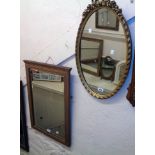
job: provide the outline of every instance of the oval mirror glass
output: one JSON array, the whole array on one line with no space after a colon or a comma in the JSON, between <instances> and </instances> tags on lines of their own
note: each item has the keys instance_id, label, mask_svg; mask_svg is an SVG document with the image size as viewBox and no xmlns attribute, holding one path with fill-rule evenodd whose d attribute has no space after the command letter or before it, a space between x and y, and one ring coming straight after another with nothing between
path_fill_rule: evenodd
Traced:
<instances>
[{"instance_id":1,"label":"oval mirror glass","mask_svg":"<svg viewBox=\"0 0 155 155\"><path fill-rule=\"evenodd\" d=\"M79 74L83 84L89 93L94 96L98 98L108 98L114 95L120 88L123 84L127 75L129 68L131 53L131 45L129 29L123 16L118 16L116 12L112 8L106 7L100 7L94 11L89 10L89 12L85 16L79 29L77 40L77 65Z\"/></svg>"}]
</instances>

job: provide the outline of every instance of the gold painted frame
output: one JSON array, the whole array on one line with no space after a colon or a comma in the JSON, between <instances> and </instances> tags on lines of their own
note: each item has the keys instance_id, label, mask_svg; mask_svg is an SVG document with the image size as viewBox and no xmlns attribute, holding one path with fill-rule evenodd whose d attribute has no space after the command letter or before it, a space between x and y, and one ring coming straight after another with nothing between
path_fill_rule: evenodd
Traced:
<instances>
[{"instance_id":1,"label":"gold painted frame","mask_svg":"<svg viewBox=\"0 0 155 155\"><path fill-rule=\"evenodd\" d=\"M130 66L132 53L132 46L130 32L126 21L124 15L123 17L122 11L116 3L115 1L105 0L92 0L92 4L90 4L88 5L86 10L83 12L83 16L78 32L76 40L76 62L78 73L82 83L89 94L99 99L106 99L111 97L117 93L124 83L126 78L127 77ZM111 93L104 95L98 93L93 91L89 86L86 81L82 72L80 61L80 44L83 30L90 16L95 12L103 7L107 7L113 10L113 11L117 16L119 20L124 28L124 32L126 37L127 53L126 64L126 68L124 74L124 75L120 81L120 82L114 91Z\"/></svg>"}]
</instances>

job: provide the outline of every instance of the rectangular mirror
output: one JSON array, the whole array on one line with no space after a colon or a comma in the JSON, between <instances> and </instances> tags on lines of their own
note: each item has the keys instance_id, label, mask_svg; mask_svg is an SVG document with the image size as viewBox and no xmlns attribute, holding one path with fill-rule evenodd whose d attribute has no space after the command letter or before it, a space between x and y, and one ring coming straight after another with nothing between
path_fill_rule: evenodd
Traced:
<instances>
[{"instance_id":1,"label":"rectangular mirror","mask_svg":"<svg viewBox=\"0 0 155 155\"><path fill-rule=\"evenodd\" d=\"M70 74L71 68L64 67L60 67L52 65L30 61L25 60L26 71L28 87L29 102L30 106L31 124L33 128L38 130L48 136L68 146L70 145L70 115L69 96L70 98L69 88Z\"/></svg>"}]
</instances>

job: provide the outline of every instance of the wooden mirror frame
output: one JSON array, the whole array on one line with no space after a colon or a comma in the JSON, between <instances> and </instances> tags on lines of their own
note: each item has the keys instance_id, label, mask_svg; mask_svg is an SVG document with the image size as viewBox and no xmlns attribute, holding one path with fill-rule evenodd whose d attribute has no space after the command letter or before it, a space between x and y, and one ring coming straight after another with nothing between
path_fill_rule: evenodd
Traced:
<instances>
[{"instance_id":1,"label":"wooden mirror frame","mask_svg":"<svg viewBox=\"0 0 155 155\"><path fill-rule=\"evenodd\" d=\"M52 138L57 141L65 145L70 146L70 109L70 74L71 68L65 67L61 67L44 63L36 62L34 61L24 60L25 64L27 81L27 85L29 104L30 112L31 124L32 128L33 128L43 133L47 136ZM30 73L31 69L34 69L39 70L45 72L46 72L63 76L64 82L64 108L65 114L64 118L65 122L65 138L63 138L57 137L47 132L47 131L40 128L36 126L34 116L34 111L33 100L31 82L31 77Z\"/></svg>"},{"instance_id":2,"label":"wooden mirror frame","mask_svg":"<svg viewBox=\"0 0 155 155\"><path fill-rule=\"evenodd\" d=\"M76 40L76 63L79 76L82 83L89 94L99 99L106 99L111 97L117 93L124 83L128 74L129 69L130 67L132 50L132 46L130 33L127 22L126 21L122 13L122 11L116 3L115 1L105 0L92 0L92 4L90 4L88 5L86 10L83 12L83 16L78 32ZM126 68L124 72L124 75L117 86L113 92L105 95L100 94L92 90L89 86L84 77L81 66L80 61L80 44L82 36L83 31L86 24L92 14L103 7L106 7L112 9L112 11L116 14L124 29L124 33L126 37L127 54L126 61Z\"/></svg>"},{"instance_id":3,"label":"wooden mirror frame","mask_svg":"<svg viewBox=\"0 0 155 155\"><path fill-rule=\"evenodd\" d=\"M134 61L132 75L131 83L130 84L128 90L127 98L134 108L135 106L135 59Z\"/></svg>"}]
</instances>

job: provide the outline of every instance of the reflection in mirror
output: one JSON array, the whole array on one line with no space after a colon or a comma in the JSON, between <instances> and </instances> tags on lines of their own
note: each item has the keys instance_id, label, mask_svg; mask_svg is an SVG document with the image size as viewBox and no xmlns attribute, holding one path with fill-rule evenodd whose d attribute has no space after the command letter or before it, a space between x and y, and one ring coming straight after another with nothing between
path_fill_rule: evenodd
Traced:
<instances>
[{"instance_id":1,"label":"reflection in mirror","mask_svg":"<svg viewBox=\"0 0 155 155\"><path fill-rule=\"evenodd\" d=\"M97 93L104 95L112 93L117 87L120 83L121 79L125 76L126 65L127 61L127 46L126 39L123 27L116 14L109 8L103 8L95 12L91 15L86 23L82 33L81 39L80 50L80 62L82 70L83 75L85 79L85 80L91 89ZM97 16L97 20L98 26L96 26L96 18ZM115 31L113 29L114 27L119 30ZM107 26L111 27L109 28L111 29L107 29ZM102 24L102 29L98 29L100 28Z\"/></svg>"},{"instance_id":2,"label":"reflection in mirror","mask_svg":"<svg viewBox=\"0 0 155 155\"><path fill-rule=\"evenodd\" d=\"M101 40L91 38L87 38L83 37L81 40L81 66L83 71L91 74L99 76L100 67L102 52L103 45L103 41Z\"/></svg>"},{"instance_id":3,"label":"reflection in mirror","mask_svg":"<svg viewBox=\"0 0 155 155\"><path fill-rule=\"evenodd\" d=\"M118 30L119 28L119 21L117 17L111 9L107 8L101 8L103 9L99 9L96 13L96 27L99 28L107 29Z\"/></svg>"},{"instance_id":4,"label":"reflection in mirror","mask_svg":"<svg viewBox=\"0 0 155 155\"><path fill-rule=\"evenodd\" d=\"M69 93L69 88L70 72L71 68L64 67L60 67L32 61L25 60L26 71L28 86L29 103L30 109L31 123L33 128L38 130L48 136L68 146L70 145L70 118Z\"/></svg>"},{"instance_id":5,"label":"reflection in mirror","mask_svg":"<svg viewBox=\"0 0 155 155\"><path fill-rule=\"evenodd\" d=\"M32 72L32 92L33 96L34 114L35 122L36 126L47 131L48 133L64 138L64 116L65 118L64 111L64 85L63 76L42 72L35 70L31 70Z\"/></svg>"}]
</instances>

